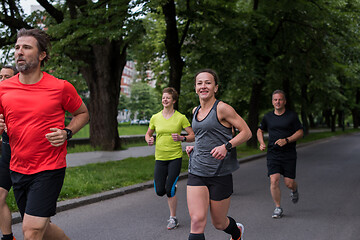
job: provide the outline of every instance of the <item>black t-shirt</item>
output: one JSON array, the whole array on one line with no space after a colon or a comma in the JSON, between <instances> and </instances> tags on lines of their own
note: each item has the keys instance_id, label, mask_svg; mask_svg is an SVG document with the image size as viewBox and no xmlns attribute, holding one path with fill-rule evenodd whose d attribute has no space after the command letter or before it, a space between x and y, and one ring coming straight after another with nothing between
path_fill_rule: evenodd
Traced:
<instances>
[{"instance_id":1,"label":"black t-shirt","mask_svg":"<svg viewBox=\"0 0 360 240\"><path fill-rule=\"evenodd\" d=\"M298 130L303 128L296 113L287 109L282 115L276 115L273 111L266 114L263 119L260 125L260 129L269 133L268 150L267 159L281 160L290 159L296 159L296 142L292 142L281 147L274 143L279 139L283 139L289 137L294 134Z\"/></svg>"}]
</instances>

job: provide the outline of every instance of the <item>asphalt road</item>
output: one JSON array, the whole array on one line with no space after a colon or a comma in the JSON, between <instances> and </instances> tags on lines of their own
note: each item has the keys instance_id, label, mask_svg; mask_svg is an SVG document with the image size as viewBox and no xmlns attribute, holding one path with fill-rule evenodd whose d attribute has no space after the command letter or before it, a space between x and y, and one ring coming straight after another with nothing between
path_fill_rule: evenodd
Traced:
<instances>
[{"instance_id":1,"label":"asphalt road","mask_svg":"<svg viewBox=\"0 0 360 240\"><path fill-rule=\"evenodd\" d=\"M270 195L268 179L266 175L266 162L265 158L242 164L240 169L234 173L234 193L229 214L245 225L244 240L360 240L360 209L359 205L360 195L360 134L341 137L337 137L298 149L298 163L297 180L299 185L300 199L298 204L294 204L290 201L289 192L282 182L282 206L284 210L284 217L280 219L272 219L271 215L274 208ZM53 217L52 221L63 229L71 239L142 240L140 239L159 240L163 239L184 240L188 238L190 222L186 205L186 180L179 181L177 196L179 197L178 214L180 225L178 229L170 231L166 229L166 221L169 216L166 199L157 197L152 188L70 210L62 212ZM220 231L215 230L209 219L205 233L206 239L229 239L228 235ZM17 240L22 240L21 224L12 226Z\"/></svg>"}]
</instances>

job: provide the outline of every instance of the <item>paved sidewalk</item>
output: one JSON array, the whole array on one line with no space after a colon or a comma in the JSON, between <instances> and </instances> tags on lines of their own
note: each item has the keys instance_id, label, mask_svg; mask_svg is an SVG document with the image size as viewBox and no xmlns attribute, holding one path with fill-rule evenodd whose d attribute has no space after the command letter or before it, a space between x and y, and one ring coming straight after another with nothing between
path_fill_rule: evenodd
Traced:
<instances>
[{"instance_id":1,"label":"paved sidewalk","mask_svg":"<svg viewBox=\"0 0 360 240\"><path fill-rule=\"evenodd\" d=\"M151 146L131 147L125 150L115 151L97 151L93 152L73 153L67 155L67 166L70 167L85 165L91 163L95 163L111 161L116 161L125 159L131 157L141 157L153 155L155 154L155 145ZM194 143L182 143L183 150L184 152L187 145L191 145Z\"/></svg>"},{"instance_id":2,"label":"paved sidewalk","mask_svg":"<svg viewBox=\"0 0 360 240\"><path fill-rule=\"evenodd\" d=\"M117 151L101 151L89 152L75 153L67 154L67 166L70 167L85 165L91 163L95 163L121 160L132 157L141 157L145 156L154 155L155 151L155 146L145 146L141 147L132 147L125 150Z\"/></svg>"}]
</instances>

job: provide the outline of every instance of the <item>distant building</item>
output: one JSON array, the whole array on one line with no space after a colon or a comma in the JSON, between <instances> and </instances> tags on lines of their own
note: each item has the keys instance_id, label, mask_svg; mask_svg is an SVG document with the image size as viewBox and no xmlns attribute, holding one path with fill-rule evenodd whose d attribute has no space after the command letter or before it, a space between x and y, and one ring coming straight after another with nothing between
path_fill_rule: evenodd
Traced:
<instances>
[{"instance_id":1,"label":"distant building","mask_svg":"<svg viewBox=\"0 0 360 240\"><path fill-rule=\"evenodd\" d=\"M136 61L127 61L122 73L121 80L121 93L126 95L128 97L132 96L131 95L131 85L136 82L143 80L144 76L141 75L139 71L136 70ZM118 115L117 118L118 122L130 121L131 111L127 110L129 109L123 109L125 110L118 111ZM156 81L154 78L154 73L150 70L148 70L144 73L146 74L145 79L151 87L155 88ZM137 113L135 113L135 120L137 117Z\"/></svg>"},{"instance_id":2,"label":"distant building","mask_svg":"<svg viewBox=\"0 0 360 240\"><path fill-rule=\"evenodd\" d=\"M135 62L131 61L127 61L125 67L124 67L121 79L121 93L123 93L127 96L130 97L131 93L131 85L135 78L137 74L135 67Z\"/></svg>"}]
</instances>

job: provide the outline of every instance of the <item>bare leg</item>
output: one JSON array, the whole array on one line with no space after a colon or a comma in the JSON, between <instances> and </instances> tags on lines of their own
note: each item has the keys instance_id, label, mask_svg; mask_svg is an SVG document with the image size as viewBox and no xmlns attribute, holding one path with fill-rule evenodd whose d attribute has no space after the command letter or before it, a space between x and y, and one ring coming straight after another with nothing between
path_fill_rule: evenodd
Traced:
<instances>
[{"instance_id":1,"label":"bare leg","mask_svg":"<svg viewBox=\"0 0 360 240\"><path fill-rule=\"evenodd\" d=\"M50 222L46 230L44 235L43 240L70 240L70 238L69 237L65 235L64 231L56 225Z\"/></svg>"},{"instance_id":2,"label":"bare leg","mask_svg":"<svg viewBox=\"0 0 360 240\"><path fill-rule=\"evenodd\" d=\"M199 234L204 233L207 217L207 213L209 206L209 194L208 190L206 186L187 186L187 200L190 218L191 218L191 226L190 233Z\"/></svg>"},{"instance_id":3,"label":"bare leg","mask_svg":"<svg viewBox=\"0 0 360 240\"><path fill-rule=\"evenodd\" d=\"M50 223L50 218L32 216L25 213L23 221L23 226L24 240L41 240L45 239L46 240L67 240L69 239L61 229L54 224Z\"/></svg>"},{"instance_id":4,"label":"bare leg","mask_svg":"<svg viewBox=\"0 0 360 240\"><path fill-rule=\"evenodd\" d=\"M177 202L177 198L175 195L174 197L168 198L168 204L170 212L170 216L174 217L176 216Z\"/></svg>"},{"instance_id":5,"label":"bare leg","mask_svg":"<svg viewBox=\"0 0 360 240\"><path fill-rule=\"evenodd\" d=\"M11 224L12 218L10 210L6 202L6 198L8 194L8 191L5 189L0 187L0 229L3 235L11 234L12 233Z\"/></svg>"},{"instance_id":6,"label":"bare leg","mask_svg":"<svg viewBox=\"0 0 360 240\"><path fill-rule=\"evenodd\" d=\"M297 189L297 184L294 179L292 179L285 177L284 180L286 186L293 191L296 191Z\"/></svg>"},{"instance_id":7,"label":"bare leg","mask_svg":"<svg viewBox=\"0 0 360 240\"><path fill-rule=\"evenodd\" d=\"M215 228L219 230L223 230L227 228L229 225L229 220L227 216L230 204L230 196L229 198L219 201L215 201L211 200L210 203L210 210L212 222Z\"/></svg>"},{"instance_id":8,"label":"bare leg","mask_svg":"<svg viewBox=\"0 0 360 240\"><path fill-rule=\"evenodd\" d=\"M281 197L281 193L279 184L280 180L280 174L277 173L277 174L270 175L270 189L273 200L276 206L276 207L280 207Z\"/></svg>"}]
</instances>

